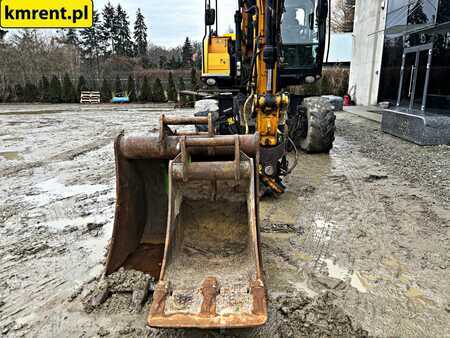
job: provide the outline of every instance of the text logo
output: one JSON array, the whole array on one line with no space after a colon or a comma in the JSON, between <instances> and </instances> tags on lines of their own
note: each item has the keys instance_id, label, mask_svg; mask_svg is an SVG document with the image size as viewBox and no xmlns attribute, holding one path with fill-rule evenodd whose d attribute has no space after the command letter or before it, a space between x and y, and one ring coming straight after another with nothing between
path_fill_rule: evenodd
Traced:
<instances>
[{"instance_id":1,"label":"text logo","mask_svg":"<svg viewBox=\"0 0 450 338\"><path fill-rule=\"evenodd\" d=\"M0 26L3 28L88 28L92 26L93 22L93 0L0 0Z\"/></svg>"}]
</instances>

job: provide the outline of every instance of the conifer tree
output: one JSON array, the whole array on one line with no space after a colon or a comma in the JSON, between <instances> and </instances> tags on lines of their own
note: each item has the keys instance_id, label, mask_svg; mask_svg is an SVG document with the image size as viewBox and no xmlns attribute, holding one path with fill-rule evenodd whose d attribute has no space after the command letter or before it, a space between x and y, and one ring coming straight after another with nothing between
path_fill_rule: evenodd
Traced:
<instances>
[{"instance_id":1,"label":"conifer tree","mask_svg":"<svg viewBox=\"0 0 450 338\"><path fill-rule=\"evenodd\" d=\"M23 94L23 101L26 102L30 103L35 102L38 100L38 89L35 84L32 83L27 81L25 85L24 91Z\"/></svg>"},{"instance_id":2,"label":"conifer tree","mask_svg":"<svg viewBox=\"0 0 450 338\"><path fill-rule=\"evenodd\" d=\"M67 30L64 41L66 44L71 45L77 47L80 43L77 32L73 29L71 28Z\"/></svg>"},{"instance_id":3,"label":"conifer tree","mask_svg":"<svg viewBox=\"0 0 450 338\"><path fill-rule=\"evenodd\" d=\"M78 80L77 91L77 96L80 97L82 91L86 91L88 89L86 81L83 75L81 75Z\"/></svg>"},{"instance_id":4,"label":"conifer tree","mask_svg":"<svg viewBox=\"0 0 450 338\"><path fill-rule=\"evenodd\" d=\"M49 93L49 102L54 103L59 103L61 102L62 92L61 84L59 78L55 76L53 76L50 82Z\"/></svg>"},{"instance_id":5,"label":"conifer tree","mask_svg":"<svg viewBox=\"0 0 450 338\"><path fill-rule=\"evenodd\" d=\"M115 53L115 42L117 39L117 35L118 27L117 20L116 11L113 5L109 1L103 9L102 12L103 21L100 28L101 34L101 38L105 47L106 54L111 55Z\"/></svg>"},{"instance_id":6,"label":"conifer tree","mask_svg":"<svg viewBox=\"0 0 450 338\"><path fill-rule=\"evenodd\" d=\"M186 39L182 48L182 62L184 67L191 67L192 65L193 48L191 43L188 37L186 37Z\"/></svg>"},{"instance_id":7,"label":"conifer tree","mask_svg":"<svg viewBox=\"0 0 450 338\"><path fill-rule=\"evenodd\" d=\"M12 87L9 84L8 87L6 89L5 96L4 94L3 102L8 103L13 101L13 96L14 96Z\"/></svg>"},{"instance_id":8,"label":"conifer tree","mask_svg":"<svg viewBox=\"0 0 450 338\"><path fill-rule=\"evenodd\" d=\"M157 77L153 85L153 102L161 103L162 102L167 102L163 86L162 85L161 80L158 78Z\"/></svg>"},{"instance_id":9,"label":"conifer tree","mask_svg":"<svg viewBox=\"0 0 450 338\"><path fill-rule=\"evenodd\" d=\"M65 103L74 103L75 97L76 96L74 87L71 79L68 73L65 73L63 80L62 91L62 101Z\"/></svg>"},{"instance_id":10,"label":"conifer tree","mask_svg":"<svg viewBox=\"0 0 450 338\"><path fill-rule=\"evenodd\" d=\"M148 44L147 39L147 27L145 23L145 19L139 7L136 14L136 20L134 26L134 31L135 51L135 55L138 56L142 56L146 55L147 51Z\"/></svg>"},{"instance_id":11,"label":"conifer tree","mask_svg":"<svg viewBox=\"0 0 450 338\"><path fill-rule=\"evenodd\" d=\"M148 102L152 101L152 92L147 76L145 76L142 83L139 100L142 102Z\"/></svg>"},{"instance_id":12,"label":"conifer tree","mask_svg":"<svg viewBox=\"0 0 450 338\"><path fill-rule=\"evenodd\" d=\"M123 89L121 81L119 75L117 75L115 81L114 91L116 95L123 92Z\"/></svg>"},{"instance_id":13,"label":"conifer tree","mask_svg":"<svg viewBox=\"0 0 450 338\"><path fill-rule=\"evenodd\" d=\"M102 83L101 92L101 98L102 102L110 102L112 98L112 92L111 87L109 81L105 78L104 78Z\"/></svg>"},{"instance_id":14,"label":"conifer tree","mask_svg":"<svg viewBox=\"0 0 450 338\"><path fill-rule=\"evenodd\" d=\"M200 89L200 85L197 77L197 73L195 68L192 68L191 71L191 89L194 91L196 91Z\"/></svg>"},{"instance_id":15,"label":"conifer tree","mask_svg":"<svg viewBox=\"0 0 450 338\"><path fill-rule=\"evenodd\" d=\"M167 67L170 69L175 69L179 68L178 65L178 63L175 57L175 55L172 55L168 63L167 62Z\"/></svg>"},{"instance_id":16,"label":"conifer tree","mask_svg":"<svg viewBox=\"0 0 450 338\"><path fill-rule=\"evenodd\" d=\"M90 84L87 89L93 91L99 91L98 83L96 79L92 79Z\"/></svg>"},{"instance_id":17,"label":"conifer tree","mask_svg":"<svg viewBox=\"0 0 450 338\"><path fill-rule=\"evenodd\" d=\"M47 103L45 102L49 102L49 92L50 84L46 76L42 76L42 78L40 81L39 87L40 97L40 102Z\"/></svg>"},{"instance_id":18,"label":"conifer tree","mask_svg":"<svg viewBox=\"0 0 450 338\"><path fill-rule=\"evenodd\" d=\"M135 102L136 100L136 87L134 78L132 74L130 74L127 83L127 92L130 102Z\"/></svg>"},{"instance_id":19,"label":"conifer tree","mask_svg":"<svg viewBox=\"0 0 450 338\"><path fill-rule=\"evenodd\" d=\"M169 72L168 85L167 92L168 96L168 100L171 101L176 102L178 97L176 88L172 72Z\"/></svg>"},{"instance_id":20,"label":"conifer tree","mask_svg":"<svg viewBox=\"0 0 450 338\"><path fill-rule=\"evenodd\" d=\"M182 94L181 92L185 90L186 90L186 86L183 77L179 77L178 90L180 93L179 98L180 96L180 103L183 105L185 105L187 100L186 95Z\"/></svg>"},{"instance_id":21,"label":"conifer tree","mask_svg":"<svg viewBox=\"0 0 450 338\"><path fill-rule=\"evenodd\" d=\"M100 25L100 21L98 13L94 10L93 19L93 23L92 27L85 29L80 32L81 40L80 45L83 58L87 60L91 67L96 66L97 76L100 72L99 68L100 66L100 55L104 53L104 47Z\"/></svg>"},{"instance_id":22,"label":"conifer tree","mask_svg":"<svg viewBox=\"0 0 450 338\"><path fill-rule=\"evenodd\" d=\"M15 101L18 102L23 102L24 100L24 90L21 84L16 84L14 88L15 96Z\"/></svg>"},{"instance_id":23,"label":"conifer tree","mask_svg":"<svg viewBox=\"0 0 450 338\"><path fill-rule=\"evenodd\" d=\"M132 57L134 54L134 47L133 43L131 39L131 35L129 25L128 16L126 12L119 3L116 10L117 30L116 40L114 41L115 47L115 51L117 55Z\"/></svg>"}]
</instances>

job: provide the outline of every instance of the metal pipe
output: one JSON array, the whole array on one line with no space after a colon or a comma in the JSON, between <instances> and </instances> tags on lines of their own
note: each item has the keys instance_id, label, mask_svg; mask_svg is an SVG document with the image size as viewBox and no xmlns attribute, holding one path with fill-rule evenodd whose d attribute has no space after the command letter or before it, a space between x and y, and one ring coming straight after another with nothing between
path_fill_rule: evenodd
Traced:
<instances>
[{"instance_id":1,"label":"metal pipe","mask_svg":"<svg viewBox=\"0 0 450 338\"><path fill-rule=\"evenodd\" d=\"M163 120L165 125L208 125L208 116L194 117L196 116L164 116Z\"/></svg>"},{"instance_id":2,"label":"metal pipe","mask_svg":"<svg viewBox=\"0 0 450 338\"><path fill-rule=\"evenodd\" d=\"M133 135L119 136L119 148L121 155L128 159L174 159L180 152L180 139L185 136L166 136L163 143L160 142L159 134L152 133L145 135ZM227 135L225 136L216 136L212 138L201 136L192 136L186 137L186 144L189 148L189 153L195 155L208 155L208 148L213 147L217 156L234 154L234 145L235 135ZM259 147L259 134L251 135L239 135L239 144L242 151L249 156L254 156L258 153Z\"/></svg>"},{"instance_id":3,"label":"metal pipe","mask_svg":"<svg viewBox=\"0 0 450 338\"><path fill-rule=\"evenodd\" d=\"M184 164L180 163L173 163L172 172L173 178L177 180L185 180L183 179L192 180L231 180L235 179L235 162L230 161L226 162L193 162L184 168ZM251 168L249 162L241 162L239 168L240 178L249 178L251 174Z\"/></svg>"}]
</instances>

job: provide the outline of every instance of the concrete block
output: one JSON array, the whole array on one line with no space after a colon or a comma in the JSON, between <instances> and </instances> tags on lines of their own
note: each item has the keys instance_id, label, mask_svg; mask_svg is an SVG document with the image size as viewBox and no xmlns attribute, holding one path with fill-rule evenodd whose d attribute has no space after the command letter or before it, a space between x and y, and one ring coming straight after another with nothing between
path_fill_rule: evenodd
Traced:
<instances>
[{"instance_id":1,"label":"concrete block","mask_svg":"<svg viewBox=\"0 0 450 338\"><path fill-rule=\"evenodd\" d=\"M383 110L382 127L382 131L386 133L390 134L423 146L450 144L450 114L426 114L393 110Z\"/></svg>"},{"instance_id":2,"label":"concrete block","mask_svg":"<svg viewBox=\"0 0 450 338\"><path fill-rule=\"evenodd\" d=\"M334 111L342 111L343 109L343 98L338 96L329 95L325 95L321 97L324 98L328 100L333 107Z\"/></svg>"}]
</instances>

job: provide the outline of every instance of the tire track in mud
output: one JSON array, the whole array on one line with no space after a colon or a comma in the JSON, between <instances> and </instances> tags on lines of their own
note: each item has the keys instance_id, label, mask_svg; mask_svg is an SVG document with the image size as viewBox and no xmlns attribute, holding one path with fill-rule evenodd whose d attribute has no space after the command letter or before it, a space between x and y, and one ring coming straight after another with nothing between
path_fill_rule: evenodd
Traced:
<instances>
[{"instance_id":1,"label":"tire track in mud","mask_svg":"<svg viewBox=\"0 0 450 338\"><path fill-rule=\"evenodd\" d=\"M338 144L336 151L341 152L340 163L353 195L353 216L347 219L355 219L348 231L341 232L339 240L347 250L342 252L338 246L334 248L338 255L338 261L347 269L350 276L356 271L364 271L356 275L361 283L366 275L366 293L361 293L350 287L338 292L341 296L339 304L355 316L372 335L382 335L386 334L403 337L412 336L434 336L439 333L438 325L443 325L441 313L431 332L421 305L417 307L415 300L410 298L408 288L415 285L415 280L402 287L397 281L407 277L403 274L409 269L400 263L404 258L402 252L402 241L415 241L420 240L417 236L425 225L422 220L424 216L410 211L417 208L424 213L424 206L416 205L419 201L409 200L413 193L410 187L406 188L404 181L385 175L386 168L354 151L355 145L350 145L350 150ZM397 219L404 223L409 218L407 229L402 229L403 224L396 224ZM428 304L427 311L436 315L436 310ZM388 264L393 264L397 272L392 272ZM411 250L420 251L414 245ZM413 269L415 277L421 279Z\"/></svg>"},{"instance_id":2,"label":"tire track in mud","mask_svg":"<svg viewBox=\"0 0 450 338\"><path fill-rule=\"evenodd\" d=\"M13 166L8 168L0 169L0 176L4 176L3 177L16 175L23 171L37 168L42 167L55 162L72 161L78 157L97 150L113 142L112 136L116 133L111 133L111 135L100 139L99 141L90 142L74 149L68 150L52 156L44 161L36 161Z\"/></svg>"}]
</instances>

